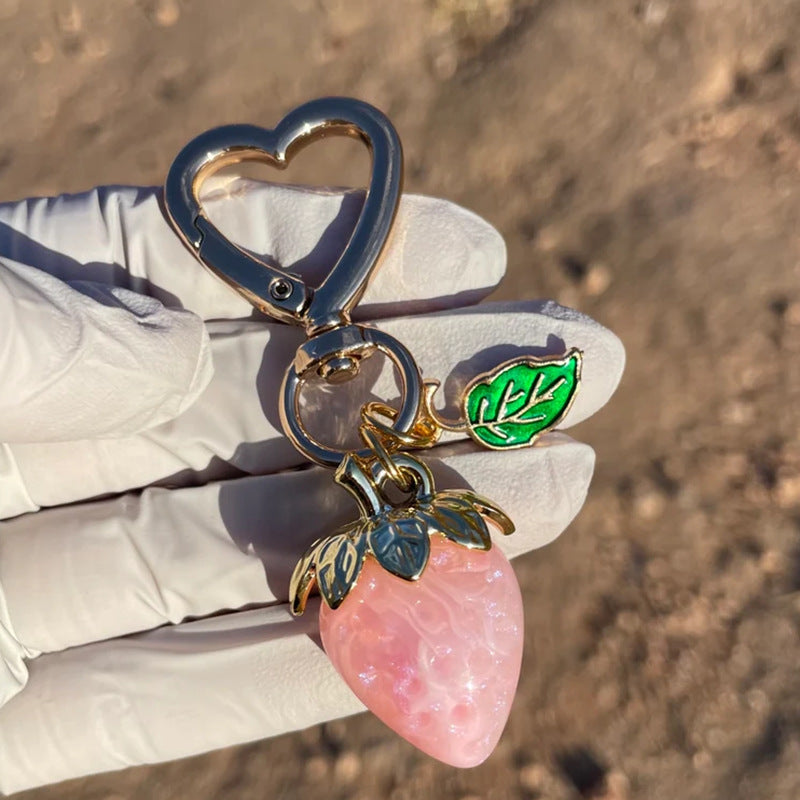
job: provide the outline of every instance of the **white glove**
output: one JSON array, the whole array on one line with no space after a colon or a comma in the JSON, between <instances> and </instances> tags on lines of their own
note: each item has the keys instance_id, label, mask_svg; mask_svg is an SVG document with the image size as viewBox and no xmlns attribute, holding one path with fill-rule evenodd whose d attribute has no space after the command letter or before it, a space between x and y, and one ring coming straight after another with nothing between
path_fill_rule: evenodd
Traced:
<instances>
[{"instance_id":1,"label":"white glove","mask_svg":"<svg viewBox=\"0 0 800 800\"><path fill-rule=\"evenodd\" d=\"M0 206L0 300L4 330L0 361L0 499L0 624L0 774L0 790L7 793L80 775L180 757L289 731L362 710L317 643L316 602L298 620L291 617L286 603L290 570L311 541L355 517L355 507L325 469L290 470L304 461L281 434L277 414L281 378L303 336L300 330L255 318L249 305L193 259L164 220L157 190L117 188ZM557 353L574 346L584 350L583 385L565 424L577 424L605 404L620 379L625 356L618 338L588 318L549 302L472 306L498 283L505 269L505 246L496 231L480 218L443 200L405 195L382 263L358 308L357 318L371 320L409 347L427 377L440 377L450 404L468 379L518 353ZM534 448L497 453L452 440L427 457L441 488L467 484L499 503L518 524L518 533L497 543L510 557L546 544L567 526L584 502L593 467L593 450L560 433L550 433ZM210 216L229 237L252 251L319 281L342 250L360 209L361 193L317 192L237 180L216 183L205 199ZM326 415L326 441L336 442L356 399L321 394L304 416ZM398 394L389 368L358 383L364 391L389 402ZM254 607L189 623L184 620Z\"/></svg>"}]
</instances>

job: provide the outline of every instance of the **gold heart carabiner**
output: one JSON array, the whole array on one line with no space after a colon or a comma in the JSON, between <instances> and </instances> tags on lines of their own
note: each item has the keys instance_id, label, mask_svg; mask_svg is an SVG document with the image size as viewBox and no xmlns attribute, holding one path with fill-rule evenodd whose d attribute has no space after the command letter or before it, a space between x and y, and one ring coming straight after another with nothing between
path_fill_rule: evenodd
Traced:
<instances>
[{"instance_id":1,"label":"gold heart carabiner","mask_svg":"<svg viewBox=\"0 0 800 800\"><path fill-rule=\"evenodd\" d=\"M397 368L403 390L401 404L392 425L400 436L413 429L422 405L422 376L410 352L397 340L373 327L351 324L350 313L362 296L390 233L401 194L403 161L401 142L390 120L376 108L359 100L340 98L321 98L294 109L272 131L249 125L234 125L213 129L195 138L179 153L169 171L165 186L165 206L174 228L199 260L261 311L281 321L303 325L309 339L300 347L284 378L280 413L285 434L311 461L334 467L343 460L345 452L315 441L302 421L300 396L305 383L316 374L332 384L348 380L358 372L360 362L379 352L389 357ZM327 135L349 135L364 141L372 156L372 170L363 208L347 245L318 289L309 288L302 278L252 256L226 238L206 216L198 196L203 180L224 166L244 161L261 161L283 170L302 147Z\"/></svg>"},{"instance_id":2,"label":"gold heart carabiner","mask_svg":"<svg viewBox=\"0 0 800 800\"><path fill-rule=\"evenodd\" d=\"M383 113L367 103L347 98L331 97L312 101L293 110L272 130L250 125L231 125L209 130L188 143L174 160L165 182L165 205L173 226L200 261L264 313L285 322L303 325L309 337L322 330L350 324L350 311L360 300L390 232L401 194L403 165L402 146L393 125ZM297 152L315 140L331 135L346 135L362 140L372 155L371 176L361 214L346 247L319 288L308 287L301 277L263 262L228 240L206 216L198 196L204 179L225 166L244 161L259 161L284 170Z\"/></svg>"}]
</instances>

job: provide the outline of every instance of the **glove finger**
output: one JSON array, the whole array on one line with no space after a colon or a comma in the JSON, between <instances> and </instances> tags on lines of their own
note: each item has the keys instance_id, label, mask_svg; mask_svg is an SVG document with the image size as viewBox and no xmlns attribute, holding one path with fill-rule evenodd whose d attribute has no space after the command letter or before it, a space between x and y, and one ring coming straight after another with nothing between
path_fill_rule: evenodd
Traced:
<instances>
[{"instance_id":1,"label":"glove finger","mask_svg":"<svg viewBox=\"0 0 800 800\"><path fill-rule=\"evenodd\" d=\"M179 486L245 474L264 474L302 465L303 458L282 434L277 414L278 396L277 376L283 373L301 339L298 332L284 326L239 322L221 322L210 325L216 374L207 390L183 416L165 425L135 437L110 441L14 446L18 474L32 500L40 506L53 506L108 493L116 493L162 481ZM490 304L460 311L385 320L379 326L409 346L426 376L446 379L442 392L451 406L445 413L456 417L455 401L466 382L508 358L525 353L557 353L574 346L584 350L582 387L563 427L582 421L604 405L615 389L624 367L624 349L615 335L587 317L551 303ZM396 399L397 388L393 372L384 359L382 372L374 374L381 364L376 358L364 372L364 380L355 388L351 383L332 394L317 395L316 410L309 408L306 417L309 426L317 419L325 419L324 441L342 442L342 432L356 432L357 410L366 399ZM0 480L0 515L11 516L21 510L13 505L18 479L9 470ZM335 398L347 399L340 408Z\"/></svg>"},{"instance_id":2,"label":"glove finger","mask_svg":"<svg viewBox=\"0 0 800 800\"><path fill-rule=\"evenodd\" d=\"M272 736L361 711L363 707L347 687L313 637L317 632L316 601L301 619L292 618L286 605L162 628L141 635L94 644L43 657L31 663L30 685L0 710L0 792L9 793L88 774L174 759L234 744Z\"/></svg>"},{"instance_id":3,"label":"glove finger","mask_svg":"<svg viewBox=\"0 0 800 800\"><path fill-rule=\"evenodd\" d=\"M3 321L3 345L0 349L0 374L3 378L0 394L0 443L74 440L90 437L127 436L164 422L183 412L205 388L212 374L209 339L201 318L187 311L166 309L159 301L122 289L84 282L68 284L44 272L16 262L0 260L0 317Z\"/></svg>"},{"instance_id":4,"label":"glove finger","mask_svg":"<svg viewBox=\"0 0 800 800\"><path fill-rule=\"evenodd\" d=\"M149 489L139 495L44 511L6 522L0 534L0 584L5 594L9 621L20 646L30 652L50 652L248 605L285 602L292 570L307 546L356 516L354 502L332 482L330 470L314 469L237 480L178 490ZM547 434L535 448L502 452L477 450L465 441L434 450L430 462L439 487L470 486L499 504L518 524L517 534L499 538L498 545L511 557L548 543L566 528L583 504L594 467L594 451L560 433Z\"/></svg>"},{"instance_id":5,"label":"glove finger","mask_svg":"<svg viewBox=\"0 0 800 800\"><path fill-rule=\"evenodd\" d=\"M0 255L40 268L65 281L90 280L154 296L167 306L180 305L206 319L250 318L253 307L199 263L181 242L164 215L160 188L100 187L86 193L0 204ZM419 311L475 303L496 286L505 272L506 254L503 238L488 222L451 202L409 194L403 197L382 261L359 305L356 316ZM208 215L226 236L241 246L273 263L306 276L311 285L318 285L341 254L359 216L365 193L358 191L320 191L240 179L217 183L204 200Z\"/></svg>"}]
</instances>

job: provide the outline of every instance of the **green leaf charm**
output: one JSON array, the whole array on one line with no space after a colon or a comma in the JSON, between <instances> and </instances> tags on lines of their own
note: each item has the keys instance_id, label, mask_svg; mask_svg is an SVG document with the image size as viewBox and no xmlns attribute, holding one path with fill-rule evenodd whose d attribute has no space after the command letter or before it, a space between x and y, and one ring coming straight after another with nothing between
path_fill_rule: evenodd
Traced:
<instances>
[{"instance_id":1,"label":"green leaf charm","mask_svg":"<svg viewBox=\"0 0 800 800\"><path fill-rule=\"evenodd\" d=\"M582 352L573 348L561 358L544 358L526 357L506 362L492 372L478 377L467 387L463 404L468 430L473 439L492 449L510 449L531 445L537 436L557 425L569 410L579 387L582 361Z\"/></svg>"}]
</instances>

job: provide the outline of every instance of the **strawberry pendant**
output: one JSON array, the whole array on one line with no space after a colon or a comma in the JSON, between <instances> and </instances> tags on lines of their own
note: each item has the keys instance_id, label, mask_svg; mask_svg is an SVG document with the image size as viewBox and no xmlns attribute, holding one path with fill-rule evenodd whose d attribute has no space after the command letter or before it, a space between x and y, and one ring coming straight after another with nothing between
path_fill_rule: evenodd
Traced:
<instances>
[{"instance_id":1,"label":"strawberry pendant","mask_svg":"<svg viewBox=\"0 0 800 800\"><path fill-rule=\"evenodd\" d=\"M523 608L519 587L508 559L492 544L485 518L506 534L513 532L513 524L501 510L469 491L434 491L431 474L421 462L403 453L393 459L406 476L413 476L415 489L410 498L398 506L388 502L379 491L386 477L381 462L368 465L355 456L345 458L336 480L350 490L362 506L363 517L312 545L297 566L290 586L294 613L302 613L307 596L315 584L321 592L320 629L325 651L352 691L376 716L419 749L450 765L467 768L483 762L495 747L507 720L520 673L523 644Z\"/></svg>"}]
</instances>

